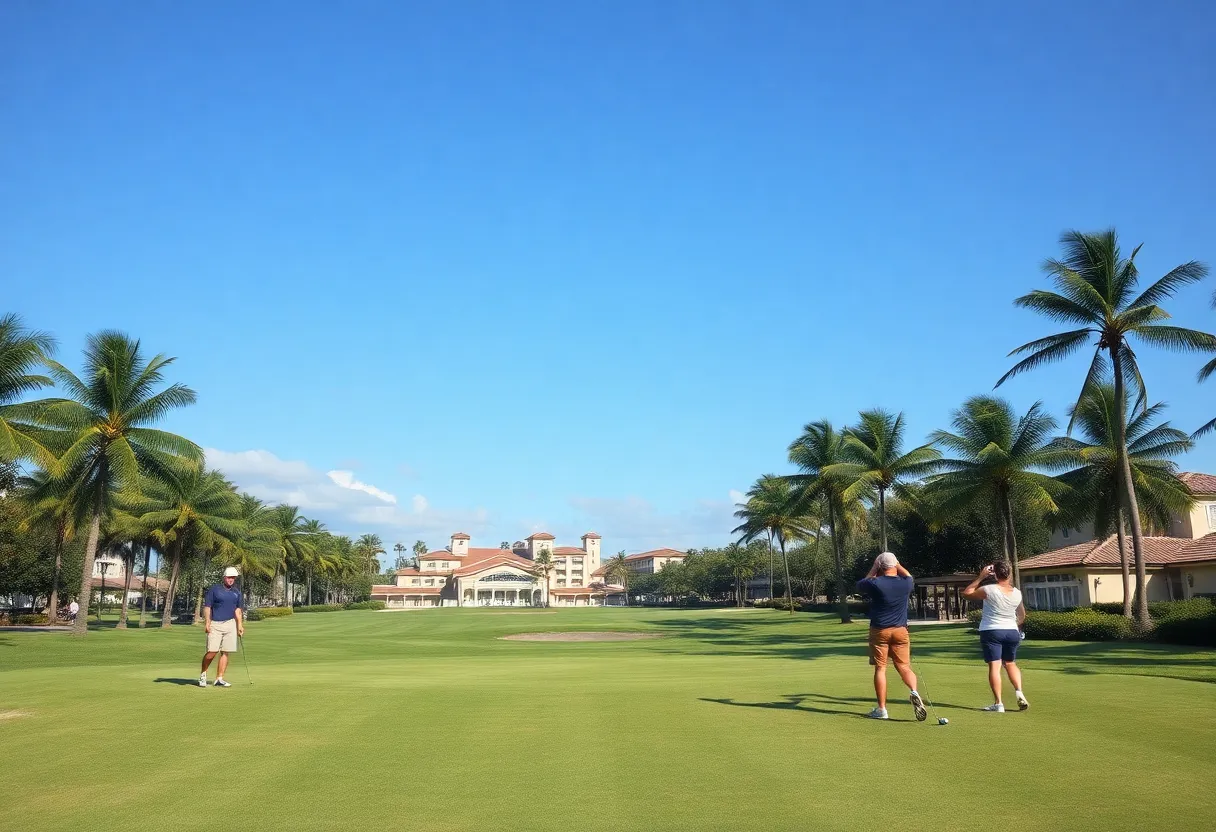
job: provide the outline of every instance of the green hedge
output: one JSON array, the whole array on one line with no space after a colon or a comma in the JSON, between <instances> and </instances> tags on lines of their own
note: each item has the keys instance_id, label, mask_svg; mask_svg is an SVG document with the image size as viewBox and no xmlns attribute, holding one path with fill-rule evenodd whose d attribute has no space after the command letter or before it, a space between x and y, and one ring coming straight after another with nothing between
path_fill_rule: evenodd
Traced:
<instances>
[{"instance_id":1,"label":"green hedge","mask_svg":"<svg viewBox=\"0 0 1216 832\"><path fill-rule=\"evenodd\" d=\"M292 615L294 610L290 607L261 607L247 611L247 616L250 620L255 621Z\"/></svg>"},{"instance_id":2,"label":"green hedge","mask_svg":"<svg viewBox=\"0 0 1216 832\"><path fill-rule=\"evenodd\" d=\"M343 605L331 604L317 604L315 605L303 605L294 607L294 612L299 613L331 612L336 611L340 611L344 609Z\"/></svg>"},{"instance_id":3,"label":"green hedge","mask_svg":"<svg viewBox=\"0 0 1216 832\"><path fill-rule=\"evenodd\" d=\"M815 603L808 600L795 598L794 601L795 609L800 612L836 613L838 609L837 603ZM753 607L767 609L789 610L789 605L784 597L770 600L760 600L753 603ZM868 614L868 602L862 601L848 601L848 608L851 614L864 616Z\"/></svg>"},{"instance_id":4,"label":"green hedge","mask_svg":"<svg viewBox=\"0 0 1216 832\"><path fill-rule=\"evenodd\" d=\"M1210 597L1197 597L1186 600L1149 602L1149 615L1156 620L1163 620L1179 616L1188 617L1202 616L1216 611L1216 605ZM1121 602L1101 603L1092 605L1092 609L1099 612L1111 614L1122 614L1123 607Z\"/></svg>"},{"instance_id":5,"label":"green hedge","mask_svg":"<svg viewBox=\"0 0 1216 832\"><path fill-rule=\"evenodd\" d=\"M371 600L365 600L367 601L349 602L344 605L344 609L349 610L385 610L387 605L385 601Z\"/></svg>"},{"instance_id":6,"label":"green hedge","mask_svg":"<svg viewBox=\"0 0 1216 832\"><path fill-rule=\"evenodd\" d=\"M1137 635L1132 622L1120 615L1109 614L1083 608L1066 612L1027 611L1024 627L1027 638L1050 640L1102 641L1131 640Z\"/></svg>"},{"instance_id":7,"label":"green hedge","mask_svg":"<svg viewBox=\"0 0 1216 832\"><path fill-rule=\"evenodd\" d=\"M1216 647L1216 609L1211 609L1207 613L1179 614L1158 621L1153 634L1157 641L1174 644L1209 647Z\"/></svg>"},{"instance_id":8,"label":"green hedge","mask_svg":"<svg viewBox=\"0 0 1216 832\"><path fill-rule=\"evenodd\" d=\"M17 626L45 625L49 622L46 614L19 614L11 617L11 624Z\"/></svg>"}]
</instances>

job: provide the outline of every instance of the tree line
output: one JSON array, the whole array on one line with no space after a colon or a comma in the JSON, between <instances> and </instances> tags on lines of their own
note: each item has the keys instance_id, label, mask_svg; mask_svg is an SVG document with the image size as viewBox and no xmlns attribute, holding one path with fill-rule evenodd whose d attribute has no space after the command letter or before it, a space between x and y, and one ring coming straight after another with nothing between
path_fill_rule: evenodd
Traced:
<instances>
[{"instance_id":1,"label":"tree line","mask_svg":"<svg viewBox=\"0 0 1216 832\"><path fill-rule=\"evenodd\" d=\"M292 505L271 505L240 491L218 471L208 467L201 448L186 438L155 427L170 413L195 403L196 393L181 383L166 383L165 374L175 359L159 355L147 358L139 342L115 330L88 335L79 374L55 360L56 342L49 334L28 329L17 315L0 317L0 590L46 597L49 620L53 622L62 594L78 597L81 607L73 631L86 634L94 563L99 551L118 555L126 566L118 627L127 627L127 604L136 572L142 569L140 627L147 617L149 566L153 549L162 555L161 577L167 581L160 625L169 627L184 575L190 576L195 617L199 614L204 586L224 566L238 567L245 597L292 603L292 583L302 584L309 604L316 589L326 601L365 600L385 549L378 535L366 534L355 539L333 533ZM28 398L48 387L59 388L60 397Z\"/></svg>"},{"instance_id":2,"label":"tree line","mask_svg":"<svg viewBox=\"0 0 1216 832\"><path fill-rule=\"evenodd\" d=\"M877 551L889 550L888 527L893 516L920 543L987 525L1020 585L1019 558L1028 550L1018 530L1053 528L1092 526L1097 537L1116 534L1120 545L1125 615L1150 628L1143 540L1149 534L1168 530L1171 515L1188 511L1195 500L1173 461L1203 435L1216 430L1216 418L1189 434L1160 419L1167 405L1151 401L1134 349L1143 345L1184 353L1216 354L1216 335L1165 323L1170 317L1162 305L1182 288L1207 278L1208 266L1194 260L1179 265L1141 291L1135 259L1141 246L1124 258L1114 229L1098 233L1067 232L1061 236L1062 255L1043 264L1053 289L1036 289L1016 299L1014 304L1071 327L1014 348L1009 355L1020 359L996 383L1092 348L1093 352L1064 432L1039 402L1020 414L1004 399L988 394L971 397L953 414L951 430L935 430L924 444L906 449L904 416L880 409L862 411L856 424L839 429L826 420L809 423L788 448L788 458L797 473L759 477L736 512L741 542L767 540L771 595L776 545L784 571L784 589L792 610L793 584L786 544L826 538L832 553L840 620L850 620L846 600L847 542L875 531ZM1199 367L1200 383L1216 372L1216 357Z\"/></svg>"}]
</instances>

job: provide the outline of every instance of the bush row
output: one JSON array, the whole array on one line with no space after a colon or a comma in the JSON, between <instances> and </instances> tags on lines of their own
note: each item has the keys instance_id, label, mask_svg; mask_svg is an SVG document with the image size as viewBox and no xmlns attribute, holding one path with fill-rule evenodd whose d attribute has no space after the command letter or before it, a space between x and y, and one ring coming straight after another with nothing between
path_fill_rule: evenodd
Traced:
<instances>
[{"instance_id":1,"label":"bush row","mask_svg":"<svg viewBox=\"0 0 1216 832\"><path fill-rule=\"evenodd\" d=\"M295 613L304 613L327 612L347 610L382 610L386 608L386 602L369 600L342 604L329 604L307 605L294 607L261 607L247 610L246 615L250 621L254 621L291 615Z\"/></svg>"},{"instance_id":2,"label":"bush row","mask_svg":"<svg viewBox=\"0 0 1216 832\"><path fill-rule=\"evenodd\" d=\"M290 607L261 607L248 610L246 616L250 621L255 621L292 615L294 610Z\"/></svg>"},{"instance_id":3,"label":"bush row","mask_svg":"<svg viewBox=\"0 0 1216 832\"><path fill-rule=\"evenodd\" d=\"M1197 597L1186 600L1150 602L1148 606L1150 615L1154 620L1164 620L1175 617L1191 617L1205 615L1216 611L1216 605L1210 597ZM1120 601L1112 603L1100 603L1092 605L1092 609L1100 612L1112 614L1122 614L1123 605Z\"/></svg>"},{"instance_id":4,"label":"bush row","mask_svg":"<svg viewBox=\"0 0 1216 832\"><path fill-rule=\"evenodd\" d=\"M304 605L293 607L295 613L303 613L326 612L340 611L344 609L343 605L335 604L316 604L312 605Z\"/></svg>"},{"instance_id":5,"label":"bush row","mask_svg":"<svg viewBox=\"0 0 1216 832\"><path fill-rule=\"evenodd\" d=\"M838 611L837 603L823 603L813 602L808 599L794 598L795 611L806 612L834 613ZM757 608L774 609L788 611L790 607L785 598L778 598L774 599L754 601L753 606ZM864 615L868 614L868 601L848 601L848 608L851 614Z\"/></svg>"},{"instance_id":6,"label":"bush row","mask_svg":"<svg viewBox=\"0 0 1216 832\"><path fill-rule=\"evenodd\" d=\"M364 600L366 601L349 602L344 605L344 609L351 610L385 610L387 605L385 601L373 600Z\"/></svg>"},{"instance_id":7,"label":"bush row","mask_svg":"<svg viewBox=\"0 0 1216 832\"><path fill-rule=\"evenodd\" d=\"M19 614L12 615L0 615L0 624L5 625L21 626L44 625L48 623L48 617L44 614Z\"/></svg>"}]
</instances>

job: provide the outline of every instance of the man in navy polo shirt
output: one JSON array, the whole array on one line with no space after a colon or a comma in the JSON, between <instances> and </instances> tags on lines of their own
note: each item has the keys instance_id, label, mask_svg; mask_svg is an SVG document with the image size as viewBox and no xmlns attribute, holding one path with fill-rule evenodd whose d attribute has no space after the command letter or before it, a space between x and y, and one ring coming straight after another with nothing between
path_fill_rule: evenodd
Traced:
<instances>
[{"instance_id":1,"label":"man in navy polo shirt","mask_svg":"<svg viewBox=\"0 0 1216 832\"><path fill-rule=\"evenodd\" d=\"M234 585L239 572L235 567L227 567L224 572L222 582L209 588L204 599L204 614L206 638L206 651L202 661L202 671L199 678L199 687L207 687L207 670L214 658L219 655L218 672L214 685L220 687L230 687L224 676L228 661L228 653L238 650L238 638L243 636L243 614L241 593Z\"/></svg>"},{"instance_id":2,"label":"man in navy polo shirt","mask_svg":"<svg viewBox=\"0 0 1216 832\"><path fill-rule=\"evenodd\" d=\"M927 713L917 689L917 680L910 663L910 641L907 624L908 600L914 586L912 575L900 564L893 553L884 552L877 557L867 576L857 583L857 591L869 597L870 611L869 645L871 662L874 666L874 686L878 705L867 716L877 719L888 719L886 666L889 657L901 678L910 690L910 698L916 720L923 721Z\"/></svg>"}]
</instances>

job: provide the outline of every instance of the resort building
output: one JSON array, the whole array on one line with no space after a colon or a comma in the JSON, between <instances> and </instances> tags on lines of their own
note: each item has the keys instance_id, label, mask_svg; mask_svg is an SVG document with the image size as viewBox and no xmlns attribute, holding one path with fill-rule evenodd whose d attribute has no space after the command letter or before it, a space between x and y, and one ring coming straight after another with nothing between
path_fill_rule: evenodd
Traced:
<instances>
[{"instance_id":1,"label":"resort building","mask_svg":"<svg viewBox=\"0 0 1216 832\"><path fill-rule=\"evenodd\" d=\"M684 552L668 548L654 550L640 553L626 557L626 562L629 566L630 571L637 573L654 574L670 563L683 561L688 555Z\"/></svg>"},{"instance_id":2,"label":"resort building","mask_svg":"<svg viewBox=\"0 0 1216 832\"><path fill-rule=\"evenodd\" d=\"M1060 529L1052 535L1052 550L1019 562L1026 607L1034 609L1064 609L1096 603L1123 601L1123 592L1118 541L1115 534L1098 540L1092 526L1086 528ZM1186 473L1178 475L1196 497L1195 507L1188 514L1171 518L1170 526L1144 538L1148 599L1152 601L1181 600L1197 596L1216 596L1216 476L1199 473ZM1134 575L1134 563L1129 532L1125 544Z\"/></svg>"},{"instance_id":3,"label":"resort building","mask_svg":"<svg viewBox=\"0 0 1216 832\"><path fill-rule=\"evenodd\" d=\"M553 535L541 531L508 549L471 547L471 537L463 533L452 534L448 548L419 556L417 566L397 570L395 584L372 586L371 600L383 600L390 607L477 606L539 606L546 603L558 606L602 606L611 594L621 592L623 588L608 584L601 575L601 536L591 531L581 537L582 547L556 546ZM547 581L537 574L535 558L543 551L550 555L552 566Z\"/></svg>"}]
</instances>

